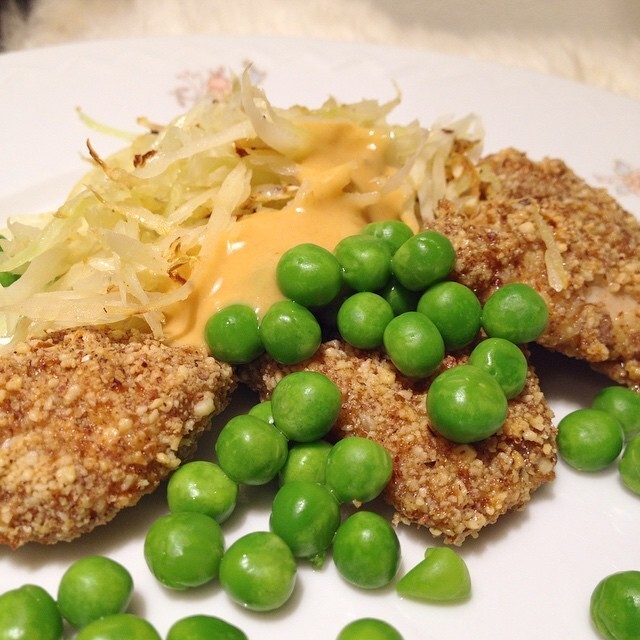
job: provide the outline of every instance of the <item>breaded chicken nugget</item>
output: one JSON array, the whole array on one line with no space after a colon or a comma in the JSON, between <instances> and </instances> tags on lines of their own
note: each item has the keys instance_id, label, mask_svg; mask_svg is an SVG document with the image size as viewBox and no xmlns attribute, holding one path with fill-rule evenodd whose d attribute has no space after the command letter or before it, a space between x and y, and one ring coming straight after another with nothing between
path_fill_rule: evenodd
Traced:
<instances>
[{"instance_id":1,"label":"breaded chicken nugget","mask_svg":"<svg viewBox=\"0 0 640 640\"><path fill-rule=\"evenodd\" d=\"M525 282L537 289L546 300L550 314L549 326L538 341L542 346L584 360L616 381L640 389L640 222L626 211L604 190L591 187L559 160L549 159L534 163L519 151L508 149L483 160L480 171L489 178L491 186L475 212L460 212L448 202L442 202L430 226L448 236L457 252L454 278L472 288L483 301L497 288L509 282Z\"/></svg>"},{"instance_id":2,"label":"breaded chicken nugget","mask_svg":"<svg viewBox=\"0 0 640 640\"><path fill-rule=\"evenodd\" d=\"M311 359L298 365L283 367L265 356L240 372L241 379L260 392L261 398L268 398L278 381L289 372L304 369L322 372L335 382L342 391L343 404L333 435L337 437L362 436L378 441L392 454L394 473L383 495L396 511L395 521L428 527L434 535L443 537L445 542L460 545L468 536L476 537L481 529L509 511L523 507L537 488L553 479L556 459L555 429L552 425L552 414L541 392L534 371L530 369L525 388L519 396L509 402L508 416L503 426L496 435L474 444L460 445L445 439L431 428L426 412L426 395L430 380L412 381L402 376L387 357L378 351L360 351L336 339L323 344ZM465 357L446 356L441 370L466 361Z\"/></svg>"},{"instance_id":3,"label":"breaded chicken nugget","mask_svg":"<svg viewBox=\"0 0 640 640\"><path fill-rule=\"evenodd\" d=\"M0 356L0 543L16 548L28 542L51 543L71 540L112 519L122 508L134 505L142 495L149 493L175 468L207 427L212 415L224 409L237 382L230 366L219 363L198 349L166 346L146 334L105 329L78 329L54 333L43 339L32 339L18 346L12 354Z\"/></svg>"}]
</instances>

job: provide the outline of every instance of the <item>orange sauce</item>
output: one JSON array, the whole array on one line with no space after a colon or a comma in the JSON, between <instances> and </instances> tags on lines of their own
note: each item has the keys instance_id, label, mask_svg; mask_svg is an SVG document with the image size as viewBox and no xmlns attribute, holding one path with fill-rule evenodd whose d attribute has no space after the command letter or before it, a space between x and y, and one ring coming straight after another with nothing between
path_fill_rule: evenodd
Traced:
<instances>
[{"instance_id":1,"label":"orange sauce","mask_svg":"<svg viewBox=\"0 0 640 640\"><path fill-rule=\"evenodd\" d=\"M346 120L310 120L307 125L314 139L313 150L297 164L298 193L283 209L263 209L235 220L220 234L215 246L203 248L190 278L194 288L189 298L166 312L165 336L172 343L202 345L204 326L208 318L218 310L230 304L241 303L254 307L259 315L264 314L271 304L283 298L276 285L275 272L279 257L288 249L300 243L312 242L332 251L341 238L361 232L364 225L373 221L387 219L402 219L415 229L416 223L412 215L403 213L407 210L406 195L400 190L385 192L382 188L384 181L396 170L385 162L386 136Z\"/></svg>"}]
</instances>

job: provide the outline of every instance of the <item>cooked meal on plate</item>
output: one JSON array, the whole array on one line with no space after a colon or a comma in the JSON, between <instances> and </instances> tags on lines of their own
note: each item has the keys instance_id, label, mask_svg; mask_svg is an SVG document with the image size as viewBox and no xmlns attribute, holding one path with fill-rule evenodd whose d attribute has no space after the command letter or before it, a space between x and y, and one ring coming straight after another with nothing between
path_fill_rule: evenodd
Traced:
<instances>
[{"instance_id":1,"label":"cooked meal on plate","mask_svg":"<svg viewBox=\"0 0 640 640\"><path fill-rule=\"evenodd\" d=\"M310 242L331 253L343 239L360 234L369 223L400 221L413 235L435 231L450 244L453 263L434 280L463 283L483 303L507 284L526 284L548 306L549 320L530 339L572 357L584 359L616 381L636 388L640 380L638 222L603 191L588 186L559 160L534 161L511 149L482 158L482 127L475 116L432 124L389 125L386 117L398 101L343 104L331 99L319 108L275 108L245 74L229 94L209 96L165 127L143 120L146 130L125 149L105 159L88 143L92 168L53 215L9 220L1 244L0 324L4 341L0 358L0 543L16 547L28 542L52 543L73 538L103 523L153 489L188 457L212 417L227 406L239 375L267 400L278 380L288 371L304 369L321 372L338 384L344 405L329 437L334 440L355 435L376 440L393 456L393 474L383 494L396 511L395 521L426 527L449 543L459 544L511 510L523 507L537 488L554 478L556 431L533 367L526 368L520 390L504 399L504 415L489 435L459 442L444 436L427 410L429 389L438 374L468 362L473 346L492 332L479 322L464 345L450 343L432 368L418 375L402 370L381 343L360 348L342 336L330 320L321 327L323 338L300 360L277 358L270 349L250 362L230 361L207 351L206 326L210 317L234 304L252 308L258 323L274 304L287 300L275 277L279 261L290 248ZM310 315L326 320L334 304L356 290L381 293L395 271L371 287L345 280L329 299L310 305ZM428 286L401 286L408 299Z\"/></svg>"}]
</instances>

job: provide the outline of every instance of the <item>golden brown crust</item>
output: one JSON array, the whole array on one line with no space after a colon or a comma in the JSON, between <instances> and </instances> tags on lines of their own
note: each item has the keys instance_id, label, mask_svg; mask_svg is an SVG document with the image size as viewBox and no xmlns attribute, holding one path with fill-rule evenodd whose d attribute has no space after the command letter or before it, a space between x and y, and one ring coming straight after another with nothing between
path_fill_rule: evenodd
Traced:
<instances>
[{"instance_id":1,"label":"golden brown crust","mask_svg":"<svg viewBox=\"0 0 640 640\"><path fill-rule=\"evenodd\" d=\"M550 309L550 324L538 343L572 357L583 359L619 382L637 387L640 383L640 223L602 189L595 189L579 178L560 160L546 159L536 164L520 152L508 149L484 159L480 169L494 177L476 213L461 213L445 202L441 203L433 227L450 237L457 251L456 278L476 291L483 300L502 284L516 281L529 283L543 295ZM548 246L543 239L543 227L553 235L555 250L559 251L561 275L567 279L560 287L550 282L548 265Z\"/></svg>"},{"instance_id":2,"label":"golden brown crust","mask_svg":"<svg viewBox=\"0 0 640 640\"><path fill-rule=\"evenodd\" d=\"M337 437L356 435L374 439L387 448L394 460L393 476L383 496L397 511L395 520L428 527L434 535L442 535L446 543L461 544L467 536L476 537L481 529L509 510L521 508L539 486L553 479L556 459L555 430L551 423L552 415L540 390L535 373L530 369L525 390L518 398L510 401L507 420L498 434L479 443L460 446L445 439L430 428L425 402L429 381L412 381L400 375L386 356L376 351L366 352L355 349L339 341L331 341L323 344L310 361L290 367L282 367L265 356L240 373L241 378L266 398L285 373L304 368L324 373L338 385L343 395L343 406L334 432ZM442 367L451 367L466 359L447 356Z\"/></svg>"},{"instance_id":3,"label":"golden brown crust","mask_svg":"<svg viewBox=\"0 0 640 640\"><path fill-rule=\"evenodd\" d=\"M199 434L208 426L210 416L224 409L237 382L231 369L196 349L168 347L146 334L103 329L79 329L55 333L43 339L33 339L18 346L14 353L0 357L0 542L15 548L30 541L49 543L72 539L110 520L120 509L135 504L143 494L149 493L179 464L181 455L194 445Z\"/></svg>"}]
</instances>

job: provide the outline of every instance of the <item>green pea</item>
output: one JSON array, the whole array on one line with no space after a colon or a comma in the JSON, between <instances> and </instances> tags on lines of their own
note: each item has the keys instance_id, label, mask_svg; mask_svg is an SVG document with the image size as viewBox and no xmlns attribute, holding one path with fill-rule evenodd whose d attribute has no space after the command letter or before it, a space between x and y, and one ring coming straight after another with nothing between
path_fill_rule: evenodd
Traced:
<instances>
[{"instance_id":1,"label":"green pea","mask_svg":"<svg viewBox=\"0 0 640 640\"><path fill-rule=\"evenodd\" d=\"M169 630L167 635L166 640L248 640L247 635L238 628L223 620L217 617L206 615L194 615L182 619L173 624Z\"/></svg>"},{"instance_id":2,"label":"green pea","mask_svg":"<svg viewBox=\"0 0 640 640\"><path fill-rule=\"evenodd\" d=\"M342 268L342 276L344 281L348 286L357 291L375 291L385 286L391 275L391 251L386 241L368 234L346 236L339 242L334 251L336 257Z\"/></svg>"},{"instance_id":3,"label":"green pea","mask_svg":"<svg viewBox=\"0 0 640 640\"><path fill-rule=\"evenodd\" d=\"M386 352L397 369L406 376L413 378L423 378L432 374L438 367L442 361L445 351L444 342L437 328L431 320L421 313L416 311L404 313L394 318L388 323L383 335L383 342Z\"/></svg>"},{"instance_id":4,"label":"green pea","mask_svg":"<svg viewBox=\"0 0 640 640\"><path fill-rule=\"evenodd\" d=\"M332 541L341 519L339 503L325 486L316 482L288 482L278 490L274 499L270 519L270 529L287 543L296 558L311 558L325 553Z\"/></svg>"},{"instance_id":5,"label":"green pea","mask_svg":"<svg viewBox=\"0 0 640 640\"><path fill-rule=\"evenodd\" d=\"M94 621L82 629L75 638L75 640L121 640L125 639L146 640L161 640L161 637L151 624L145 620L132 614L124 613L108 615L107 616Z\"/></svg>"},{"instance_id":6,"label":"green pea","mask_svg":"<svg viewBox=\"0 0 640 640\"><path fill-rule=\"evenodd\" d=\"M167 487L167 499L169 508L172 512L189 511L200 512L213 518L219 523L224 522L232 513L236 505L238 490L238 484L230 479L218 465L207 461L191 461L176 470L170 478Z\"/></svg>"},{"instance_id":7,"label":"green pea","mask_svg":"<svg viewBox=\"0 0 640 640\"><path fill-rule=\"evenodd\" d=\"M457 350L470 344L476 337L480 329L481 305L474 292L467 287L457 282L448 281L438 283L427 289L418 302L417 310L427 316L436 326L442 336L446 350Z\"/></svg>"},{"instance_id":8,"label":"green pea","mask_svg":"<svg viewBox=\"0 0 640 640\"><path fill-rule=\"evenodd\" d=\"M343 503L354 501L364 503L372 500L380 494L391 478L393 467L392 458L388 451L376 441L361 437L353 436L338 441L329 453L327 460L326 473L326 482L338 500Z\"/></svg>"},{"instance_id":9,"label":"green pea","mask_svg":"<svg viewBox=\"0 0 640 640\"><path fill-rule=\"evenodd\" d=\"M298 442L311 442L319 439L328 433L337 420L342 405L342 394L336 384L323 374L311 371L299 371L287 375L280 380L274 389L271 398L274 422L278 429L290 440Z\"/></svg>"},{"instance_id":10,"label":"green pea","mask_svg":"<svg viewBox=\"0 0 640 640\"><path fill-rule=\"evenodd\" d=\"M275 423L272 414L271 400L265 400L251 407L248 414L261 419L271 424Z\"/></svg>"},{"instance_id":11,"label":"green pea","mask_svg":"<svg viewBox=\"0 0 640 640\"><path fill-rule=\"evenodd\" d=\"M151 572L158 581L168 588L181 590L206 584L217 577L224 548L224 538L220 527L214 519L201 513L193 512L179 512L163 516L154 522L147 533L144 543L144 557Z\"/></svg>"},{"instance_id":12,"label":"green pea","mask_svg":"<svg viewBox=\"0 0 640 640\"><path fill-rule=\"evenodd\" d=\"M629 441L624 450L618 465L619 472L624 485L633 492L640 495L640 436L636 436Z\"/></svg>"},{"instance_id":13,"label":"green pea","mask_svg":"<svg viewBox=\"0 0 640 640\"><path fill-rule=\"evenodd\" d=\"M377 292L380 295L391 305L393 311L396 316L409 311L415 311L420 297L420 293L416 291L411 291L399 283L395 277L392 277L387 284L387 285Z\"/></svg>"},{"instance_id":14,"label":"green pea","mask_svg":"<svg viewBox=\"0 0 640 640\"><path fill-rule=\"evenodd\" d=\"M537 339L543 332L547 325L549 316L546 304L541 295L529 285L518 283L512 283L503 286L495 291L484 304L482 315L482 326L489 337L501 337L517 344L526 343Z\"/></svg>"},{"instance_id":15,"label":"green pea","mask_svg":"<svg viewBox=\"0 0 640 640\"><path fill-rule=\"evenodd\" d=\"M55 601L47 591L36 585L27 584L15 589L7 591L0 596L0 640L60 640L63 636L63 622Z\"/></svg>"},{"instance_id":16,"label":"green pea","mask_svg":"<svg viewBox=\"0 0 640 640\"><path fill-rule=\"evenodd\" d=\"M398 220L387 220L383 221L378 221L367 224L363 229L363 233L368 234L386 241L390 248L392 254L396 252L399 247L407 240L413 236L413 230L405 223Z\"/></svg>"},{"instance_id":17,"label":"green pea","mask_svg":"<svg viewBox=\"0 0 640 640\"><path fill-rule=\"evenodd\" d=\"M296 580L296 561L288 545L275 533L258 531L244 535L233 543L224 555L220 568L220 583L231 599L250 610L259 611L267 611L279 608L287 601L293 592Z\"/></svg>"},{"instance_id":18,"label":"green pea","mask_svg":"<svg viewBox=\"0 0 640 640\"><path fill-rule=\"evenodd\" d=\"M558 424L557 446L560 456L571 466L581 471L595 471L605 468L615 461L622 449L624 440L624 433L622 427L617 419L601 410L588 408L574 411L562 418Z\"/></svg>"},{"instance_id":19,"label":"green pea","mask_svg":"<svg viewBox=\"0 0 640 640\"><path fill-rule=\"evenodd\" d=\"M400 562L400 545L394 529L386 519L376 513L368 511L358 511L346 519L339 527L333 543L333 559L338 572L349 582L363 589L377 589L389 584L397 573Z\"/></svg>"},{"instance_id":20,"label":"green pea","mask_svg":"<svg viewBox=\"0 0 640 640\"><path fill-rule=\"evenodd\" d=\"M59 584L57 599L60 613L73 627L80 628L97 619L107 615L124 612L130 601L133 591L133 581L131 575L120 563L103 556L88 556L75 561L64 573Z\"/></svg>"},{"instance_id":21,"label":"green pea","mask_svg":"<svg viewBox=\"0 0 640 640\"><path fill-rule=\"evenodd\" d=\"M608 640L638 640L640 627L640 571L634 570L628 570L615 573L608 576L598 583L592 594L590 602L590 613L592 621L602 637Z\"/></svg>"},{"instance_id":22,"label":"green pea","mask_svg":"<svg viewBox=\"0 0 640 640\"><path fill-rule=\"evenodd\" d=\"M286 461L288 446L287 439L275 426L253 416L246 414L236 416L230 420L219 433L215 447L219 465L228 477L238 484L258 485L265 484L275 478Z\"/></svg>"},{"instance_id":23,"label":"green pea","mask_svg":"<svg viewBox=\"0 0 640 640\"><path fill-rule=\"evenodd\" d=\"M456 256L454 247L446 237L435 231L427 230L416 234L404 242L398 249L392 259L391 265L393 274L402 285L408 289L414 291L424 290L433 284L446 278L453 268Z\"/></svg>"},{"instance_id":24,"label":"green pea","mask_svg":"<svg viewBox=\"0 0 640 640\"><path fill-rule=\"evenodd\" d=\"M246 305L235 304L226 307L213 314L205 324L205 340L212 356L222 361L232 364L242 364L250 362L265 351L259 333L259 322L255 310Z\"/></svg>"},{"instance_id":25,"label":"green pea","mask_svg":"<svg viewBox=\"0 0 640 640\"><path fill-rule=\"evenodd\" d=\"M306 443L295 443L290 447L287 459L279 475L279 480L281 485L295 481L304 481L321 483L325 483L327 458L332 448L331 444L324 440L317 440L317 441Z\"/></svg>"},{"instance_id":26,"label":"green pea","mask_svg":"<svg viewBox=\"0 0 640 640\"><path fill-rule=\"evenodd\" d=\"M525 386L528 372L528 363L526 357L520 348L513 342L500 338L487 338L479 343L472 351L469 358L469 364L485 371L495 378L502 388L506 396L509 400L519 395Z\"/></svg>"},{"instance_id":27,"label":"green pea","mask_svg":"<svg viewBox=\"0 0 640 640\"><path fill-rule=\"evenodd\" d=\"M274 303L263 317L260 326L260 336L266 350L272 358L281 364L294 364L302 361L312 356L319 346L322 336L321 327L312 313L305 307L295 302L286 300Z\"/></svg>"},{"instance_id":28,"label":"green pea","mask_svg":"<svg viewBox=\"0 0 640 640\"><path fill-rule=\"evenodd\" d=\"M471 582L469 572L465 562L453 549L447 547L427 549L424 559L414 567L397 582L396 589L401 596L436 602L450 602L462 600L468 598L471 592Z\"/></svg>"},{"instance_id":29,"label":"green pea","mask_svg":"<svg viewBox=\"0 0 640 640\"><path fill-rule=\"evenodd\" d=\"M395 628L385 621L373 618L361 618L348 624L342 629L337 637L337 640L403 640L402 636Z\"/></svg>"},{"instance_id":30,"label":"green pea","mask_svg":"<svg viewBox=\"0 0 640 640\"><path fill-rule=\"evenodd\" d=\"M498 382L490 375L482 370L468 364L453 367L439 374L433 381L427 393L427 412L433 428L446 438L454 442L467 443L479 441L496 433L506 418L508 405L506 397Z\"/></svg>"},{"instance_id":31,"label":"green pea","mask_svg":"<svg viewBox=\"0 0 640 640\"><path fill-rule=\"evenodd\" d=\"M608 413L617 419L621 424L624 430L626 439L632 438L636 435L640 434L640 394L627 387L617 386L611 386L600 390L593 400L592 408L602 410Z\"/></svg>"},{"instance_id":32,"label":"green pea","mask_svg":"<svg viewBox=\"0 0 640 640\"><path fill-rule=\"evenodd\" d=\"M340 307L337 317L337 325L342 338L348 343L357 348L364 349L372 349L382 345L384 331L388 323L393 319L394 315L391 305L382 297L372 292L359 292L347 298Z\"/></svg>"},{"instance_id":33,"label":"green pea","mask_svg":"<svg viewBox=\"0 0 640 640\"><path fill-rule=\"evenodd\" d=\"M317 245L310 243L305 243L293 247L284 253L277 264L276 273L277 282L280 290L285 296L306 307L315 307L329 304L339 293L343 284L342 279L341 266L336 257L329 251Z\"/></svg>"}]
</instances>

